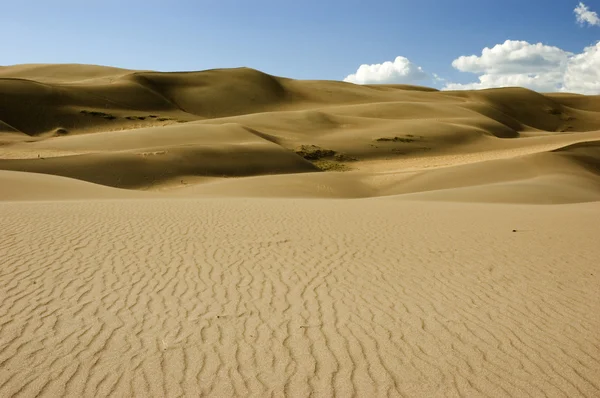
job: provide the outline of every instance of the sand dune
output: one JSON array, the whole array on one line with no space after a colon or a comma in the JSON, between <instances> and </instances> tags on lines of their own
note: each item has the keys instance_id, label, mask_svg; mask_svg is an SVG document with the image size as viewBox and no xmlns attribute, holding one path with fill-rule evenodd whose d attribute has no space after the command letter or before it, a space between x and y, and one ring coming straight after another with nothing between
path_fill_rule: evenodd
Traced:
<instances>
[{"instance_id":1,"label":"sand dune","mask_svg":"<svg viewBox=\"0 0 600 398\"><path fill-rule=\"evenodd\" d=\"M0 68L0 118L3 128L0 134L0 169L54 174L124 188L156 187L191 176L240 176L291 173L316 170L295 154L301 146L318 147L335 154L315 163L320 168L361 169L361 161L388 160L392 170L396 161L465 151L467 144L470 152L489 152L506 146L506 139L537 138L536 145L555 143L558 138L565 145L587 140L589 132L600 131L599 111L592 104L596 98L576 95L544 95L525 89L499 89L470 92L439 92L408 86L360 86L338 82L298 81L271 76L251 69L216 70L200 72L170 73L142 72L94 66L26 65ZM138 156L146 153L162 153L166 156ZM111 173L97 173L108 168ZM510 145L530 145L523 142Z\"/></svg>"},{"instance_id":2,"label":"sand dune","mask_svg":"<svg viewBox=\"0 0 600 398\"><path fill-rule=\"evenodd\" d=\"M0 289L0 396L361 396L409 397L488 396L600 396L600 248L596 234L600 218L600 97L558 93L543 94L520 88L449 92L407 85L359 85L330 81L299 81L268 75L248 68L165 73L88 65L36 65L0 66Z\"/></svg>"}]
</instances>

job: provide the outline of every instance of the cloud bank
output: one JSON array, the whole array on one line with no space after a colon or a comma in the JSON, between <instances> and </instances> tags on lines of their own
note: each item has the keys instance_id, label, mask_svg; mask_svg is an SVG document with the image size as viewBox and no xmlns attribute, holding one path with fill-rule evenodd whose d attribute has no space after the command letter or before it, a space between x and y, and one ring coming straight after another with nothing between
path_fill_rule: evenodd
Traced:
<instances>
[{"instance_id":1,"label":"cloud bank","mask_svg":"<svg viewBox=\"0 0 600 398\"><path fill-rule=\"evenodd\" d=\"M542 92L568 92L584 94L600 94L600 42L586 47L579 53L572 53L557 47L539 43L530 43L526 41L507 40L490 48L485 46L480 55L467 55L458 57L452 62L452 66L459 71L478 75L477 81L465 84L450 82L434 73L426 73L422 68L405 57L399 56L393 61L389 61L378 64L362 64L356 72L347 76L344 81L359 84L422 84L443 85L442 90L465 90L504 87L523 87ZM577 24L593 26L600 26L600 18L597 13L590 10L584 3L580 2L574 9Z\"/></svg>"},{"instance_id":2,"label":"cloud bank","mask_svg":"<svg viewBox=\"0 0 600 398\"><path fill-rule=\"evenodd\" d=\"M542 92L572 92L586 94L593 94L600 93L600 42L585 48L580 54L574 54L556 47L545 45L541 43L532 44L525 41L514 41L508 40L491 48L483 48L481 55L462 56L452 61L452 66L462 72L467 72L479 74L478 81L466 84L449 83L443 88L447 90L478 89L513 86L519 86Z\"/></svg>"}]
</instances>

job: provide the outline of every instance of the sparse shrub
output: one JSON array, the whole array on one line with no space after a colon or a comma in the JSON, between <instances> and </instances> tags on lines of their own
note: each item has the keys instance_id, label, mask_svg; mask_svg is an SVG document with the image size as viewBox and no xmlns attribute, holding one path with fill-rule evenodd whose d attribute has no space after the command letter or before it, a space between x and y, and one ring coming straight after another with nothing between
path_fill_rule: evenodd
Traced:
<instances>
[{"instance_id":1,"label":"sparse shrub","mask_svg":"<svg viewBox=\"0 0 600 398\"><path fill-rule=\"evenodd\" d=\"M315 145L301 145L295 152L295 153L314 164L317 168L323 171L346 171L350 168L341 162L346 161L356 161L356 159L344 154L338 154L335 150L321 148Z\"/></svg>"},{"instance_id":2,"label":"sparse shrub","mask_svg":"<svg viewBox=\"0 0 600 398\"><path fill-rule=\"evenodd\" d=\"M86 115L101 117L114 116L116 119L116 116L107 113L96 111L81 110L80 113Z\"/></svg>"},{"instance_id":3,"label":"sparse shrub","mask_svg":"<svg viewBox=\"0 0 600 398\"><path fill-rule=\"evenodd\" d=\"M95 117L100 117L104 118L108 120L112 120L117 119L117 116L102 112L96 111L81 110L79 114L87 115Z\"/></svg>"},{"instance_id":4,"label":"sparse shrub","mask_svg":"<svg viewBox=\"0 0 600 398\"><path fill-rule=\"evenodd\" d=\"M335 151L328 149L324 149L319 147L315 145L302 145L301 147L294 152L299 155L308 160L317 160L322 158L331 157L337 153Z\"/></svg>"},{"instance_id":5,"label":"sparse shrub","mask_svg":"<svg viewBox=\"0 0 600 398\"><path fill-rule=\"evenodd\" d=\"M400 137L397 136L393 137L384 137L376 139L376 141L381 142L395 142L410 143L416 141L417 141L417 139L412 137L415 137L411 135L412 136Z\"/></svg>"},{"instance_id":6,"label":"sparse shrub","mask_svg":"<svg viewBox=\"0 0 600 398\"><path fill-rule=\"evenodd\" d=\"M319 169L323 171L346 171L350 170L350 168L344 164L328 160L324 160L322 159L320 160L314 161L313 164Z\"/></svg>"}]
</instances>

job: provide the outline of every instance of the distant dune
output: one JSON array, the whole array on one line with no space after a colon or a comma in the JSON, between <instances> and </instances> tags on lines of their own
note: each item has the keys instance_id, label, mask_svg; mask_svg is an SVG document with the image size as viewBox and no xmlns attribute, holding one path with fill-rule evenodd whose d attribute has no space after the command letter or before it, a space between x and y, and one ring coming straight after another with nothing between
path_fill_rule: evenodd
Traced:
<instances>
[{"instance_id":1,"label":"distant dune","mask_svg":"<svg viewBox=\"0 0 600 398\"><path fill-rule=\"evenodd\" d=\"M517 148L530 148L526 154L545 152L582 141L592 141L600 137L600 97L563 94L544 95L521 88L494 89L479 91L444 92L420 87L401 85L363 86L331 81L299 81L271 76L248 68L173 73L143 72L88 65L20 65L0 68L0 143L0 169L52 174L119 188L161 189L166 186L177 188L175 183L201 177L231 177L305 173L328 169L356 171L347 180L379 178L383 170L403 180L406 169L404 163L442 156L455 159L443 166L458 166L466 153L477 154L478 163L490 156L506 158L505 164L523 162L513 151ZM490 174L481 172L481 182L518 178L509 166ZM454 184L446 180L445 185L464 186L463 168L452 168ZM536 175L556 172L545 165ZM319 153L314 156L301 152L303 146ZM301 178L310 186L315 174ZM379 189L371 189L368 196L383 194ZM202 195L202 189L194 186L194 195ZM437 188L427 181L427 191Z\"/></svg>"},{"instance_id":2,"label":"distant dune","mask_svg":"<svg viewBox=\"0 0 600 398\"><path fill-rule=\"evenodd\" d=\"M600 97L563 93L539 93L519 87L473 91L444 91L408 85L358 85L334 81L302 81L273 76L247 68L184 72L136 71L103 66L34 64L0 67L0 380L0 396L387 396L445 397L450 396L600 396L600 250L597 233L600 222Z\"/></svg>"}]
</instances>

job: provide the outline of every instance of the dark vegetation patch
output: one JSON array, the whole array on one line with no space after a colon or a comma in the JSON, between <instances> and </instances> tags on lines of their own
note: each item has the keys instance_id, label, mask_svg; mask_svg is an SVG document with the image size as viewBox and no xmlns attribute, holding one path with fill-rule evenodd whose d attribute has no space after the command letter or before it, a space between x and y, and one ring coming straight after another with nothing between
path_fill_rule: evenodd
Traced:
<instances>
[{"instance_id":1,"label":"dark vegetation patch","mask_svg":"<svg viewBox=\"0 0 600 398\"><path fill-rule=\"evenodd\" d=\"M117 117L115 116L107 113L96 111L91 111L83 110L79 113L90 116L107 118L112 117L113 119Z\"/></svg>"},{"instance_id":2,"label":"dark vegetation patch","mask_svg":"<svg viewBox=\"0 0 600 398\"><path fill-rule=\"evenodd\" d=\"M313 162L314 165L318 168L323 171L347 171L351 169L346 165L338 162L322 159Z\"/></svg>"},{"instance_id":3,"label":"dark vegetation patch","mask_svg":"<svg viewBox=\"0 0 600 398\"><path fill-rule=\"evenodd\" d=\"M160 121L164 121L175 120L167 117L160 117L157 115L152 114L146 116L142 115L142 116L133 115L129 116L125 116L124 119L133 121L136 120L143 121L149 119ZM108 120L114 120L118 118L118 116L99 111L81 110L80 114L88 116L97 117L101 117Z\"/></svg>"},{"instance_id":4,"label":"dark vegetation patch","mask_svg":"<svg viewBox=\"0 0 600 398\"><path fill-rule=\"evenodd\" d=\"M295 153L307 160L318 160L323 158L332 157L337 153L332 150L319 147L315 145L303 145L295 151Z\"/></svg>"},{"instance_id":5,"label":"dark vegetation patch","mask_svg":"<svg viewBox=\"0 0 600 398\"><path fill-rule=\"evenodd\" d=\"M314 145L303 145L294 151L296 154L311 162L319 169L323 171L348 171L350 168L342 162L354 161L359 160L345 154L339 153L333 150L324 148Z\"/></svg>"},{"instance_id":6,"label":"dark vegetation patch","mask_svg":"<svg viewBox=\"0 0 600 398\"><path fill-rule=\"evenodd\" d=\"M404 136L384 137L378 138L374 141L383 142L396 142L409 143L419 141L424 139L424 137L420 136L415 136L411 134L409 134Z\"/></svg>"}]
</instances>

